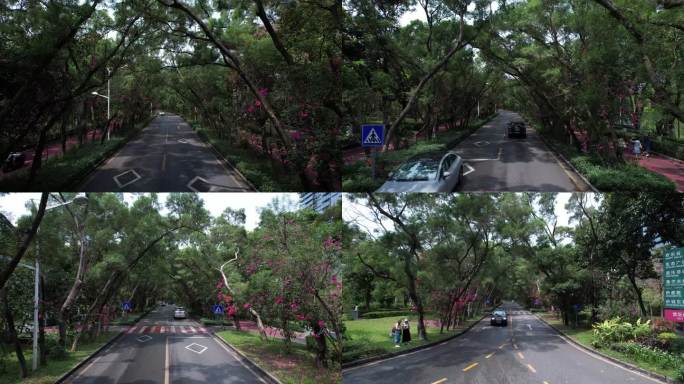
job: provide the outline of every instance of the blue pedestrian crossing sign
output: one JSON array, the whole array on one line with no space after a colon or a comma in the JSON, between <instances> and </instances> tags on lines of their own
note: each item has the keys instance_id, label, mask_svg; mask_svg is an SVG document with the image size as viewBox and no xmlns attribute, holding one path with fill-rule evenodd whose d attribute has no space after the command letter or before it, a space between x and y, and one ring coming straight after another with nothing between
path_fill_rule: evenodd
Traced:
<instances>
[{"instance_id":1,"label":"blue pedestrian crossing sign","mask_svg":"<svg viewBox=\"0 0 684 384\"><path fill-rule=\"evenodd\" d=\"M132 307L131 303L128 301L122 303L121 307L123 311L130 311Z\"/></svg>"},{"instance_id":2,"label":"blue pedestrian crossing sign","mask_svg":"<svg viewBox=\"0 0 684 384\"><path fill-rule=\"evenodd\" d=\"M222 305L218 304L212 306L212 312L217 315L222 314L224 313L224 309Z\"/></svg>"},{"instance_id":3,"label":"blue pedestrian crossing sign","mask_svg":"<svg viewBox=\"0 0 684 384\"><path fill-rule=\"evenodd\" d=\"M366 124L362 126L362 147L380 147L384 145L384 124Z\"/></svg>"}]
</instances>

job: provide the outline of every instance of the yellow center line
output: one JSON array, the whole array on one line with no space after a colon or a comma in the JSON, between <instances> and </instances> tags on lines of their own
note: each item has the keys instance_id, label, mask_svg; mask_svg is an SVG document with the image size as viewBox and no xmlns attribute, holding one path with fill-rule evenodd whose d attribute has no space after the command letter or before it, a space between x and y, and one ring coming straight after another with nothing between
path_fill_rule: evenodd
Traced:
<instances>
[{"instance_id":1,"label":"yellow center line","mask_svg":"<svg viewBox=\"0 0 684 384\"><path fill-rule=\"evenodd\" d=\"M479 364L477 363L472 363L472 364L463 369L462 371L465 372L477 366Z\"/></svg>"},{"instance_id":2,"label":"yellow center line","mask_svg":"<svg viewBox=\"0 0 684 384\"><path fill-rule=\"evenodd\" d=\"M548 381L543 381L543 384L549 384Z\"/></svg>"},{"instance_id":3,"label":"yellow center line","mask_svg":"<svg viewBox=\"0 0 684 384\"><path fill-rule=\"evenodd\" d=\"M517 355L522 359L524 359L524 357L522 353L520 352L518 352Z\"/></svg>"},{"instance_id":4,"label":"yellow center line","mask_svg":"<svg viewBox=\"0 0 684 384\"><path fill-rule=\"evenodd\" d=\"M536 370L532 365L528 364L527 363L528 368L534 373L538 372Z\"/></svg>"},{"instance_id":5,"label":"yellow center line","mask_svg":"<svg viewBox=\"0 0 684 384\"><path fill-rule=\"evenodd\" d=\"M166 341L165 357L164 378L164 384L170 384L169 365L169 347L168 342L169 338L167 336Z\"/></svg>"},{"instance_id":6,"label":"yellow center line","mask_svg":"<svg viewBox=\"0 0 684 384\"><path fill-rule=\"evenodd\" d=\"M166 168L166 153L163 154L163 159L162 164L161 171L164 172Z\"/></svg>"},{"instance_id":7,"label":"yellow center line","mask_svg":"<svg viewBox=\"0 0 684 384\"><path fill-rule=\"evenodd\" d=\"M492 352L484 357L487 359L488 359L495 354L495 352Z\"/></svg>"},{"instance_id":8,"label":"yellow center line","mask_svg":"<svg viewBox=\"0 0 684 384\"><path fill-rule=\"evenodd\" d=\"M444 382L447 381L447 378L443 378L441 379L436 381L431 384L439 384Z\"/></svg>"}]
</instances>

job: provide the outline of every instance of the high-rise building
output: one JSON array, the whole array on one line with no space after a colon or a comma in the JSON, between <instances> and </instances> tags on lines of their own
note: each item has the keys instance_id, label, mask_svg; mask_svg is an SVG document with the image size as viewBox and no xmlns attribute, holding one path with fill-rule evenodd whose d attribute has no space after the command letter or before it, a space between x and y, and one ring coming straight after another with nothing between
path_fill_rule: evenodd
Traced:
<instances>
[{"instance_id":1,"label":"high-rise building","mask_svg":"<svg viewBox=\"0 0 684 384\"><path fill-rule=\"evenodd\" d=\"M329 207L333 206L341 199L342 195L340 192L333 192L331 193L300 193L299 196L300 196L299 203L302 208L308 207L313 209L318 212L322 212Z\"/></svg>"}]
</instances>

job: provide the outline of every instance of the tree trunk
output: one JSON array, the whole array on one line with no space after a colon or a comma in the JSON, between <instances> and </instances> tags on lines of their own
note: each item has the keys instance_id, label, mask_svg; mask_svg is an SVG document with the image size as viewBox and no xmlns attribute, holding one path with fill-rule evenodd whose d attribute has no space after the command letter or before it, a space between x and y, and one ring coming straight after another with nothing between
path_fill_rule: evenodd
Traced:
<instances>
[{"instance_id":1,"label":"tree trunk","mask_svg":"<svg viewBox=\"0 0 684 384\"><path fill-rule=\"evenodd\" d=\"M4 316L10 339L15 348L15 352L19 363L20 375L22 378L26 378L28 375L28 369L26 365L25 357L24 357L21 345L17 336L13 317L11 308L8 299L7 290L8 289L4 288L0 290L0 295L2 300L4 304Z\"/></svg>"},{"instance_id":2,"label":"tree trunk","mask_svg":"<svg viewBox=\"0 0 684 384\"><path fill-rule=\"evenodd\" d=\"M645 319L648 318L648 314L642 295L642 289L637 285L636 278L632 273L628 273L627 276L636 295L641 314Z\"/></svg>"}]
</instances>

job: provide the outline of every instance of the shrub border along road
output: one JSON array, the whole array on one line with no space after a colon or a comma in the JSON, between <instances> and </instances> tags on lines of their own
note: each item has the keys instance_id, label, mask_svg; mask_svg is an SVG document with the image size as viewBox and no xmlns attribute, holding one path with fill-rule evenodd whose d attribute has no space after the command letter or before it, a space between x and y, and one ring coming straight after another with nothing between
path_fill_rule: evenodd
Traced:
<instances>
[{"instance_id":1,"label":"shrub border along road","mask_svg":"<svg viewBox=\"0 0 684 384\"><path fill-rule=\"evenodd\" d=\"M217 335L214 330L209 331L213 337L219 342L232 350L232 351L239 356L235 356L249 367L247 369L255 369L260 374L262 379L266 379L268 381L273 384L283 384L280 380L268 371L259 365L248 357L241 351L237 348L233 346L226 341L221 337Z\"/></svg>"},{"instance_id":2,"label":"shrub border along road","mask_svg":"<svg viewBox=\"0 0 684 384\"><path fill-rule=\"evenodd\" d=\"M596 349L587 346L575 340L556 327L551 324L535 313L530 312L542 322L557 332L562 339L567 342L588 352L588 353L597 355L602 358L610 361L620 366L625 369L638 372L651 378L659 380L664 383L673 384L682 384L682 382L678 381L657 373L652 372L615 358L601 352Z\"/></svg>"},{"instance_id":3,"label":"shrub border along road","mask_svg":"<svg viewBox=\"0 0 684 384\"><path fill-rule=\"evenodd\" d=\"M222 163L237 173L244 182L255 192L259 192L255 186L239 169L230 162L228 160L211 142L211 140L203 133L198 132L197 130L193 129L193 131L200 139L214 154ZM188 124L192 127L191 123L186 123Z\"/></svg>"},{"instance_id":4,"label":"shrub border along road","mask_svg":"<svg viewBox=\"0 0 684 384\"><path fill-rule=\"evenodd\" d=\"M558 158L566 165L573 170L575 174L579 176L584 183L589 186L591 190L595 193L600 193L600 191L574 166L561 152L556 149L554 145L541 134L537 132L542 142L552 151L554 155ZM529 125L532 129L536 129L532 125L528 123L528 127Z\"/></svg>"},{"instance_id":5,"label":"shrub border along road","mask_svg":"<svg viewBox=\"0 0 684 384\"><path fill-rule=\"evenodd\" d=\"M415 347L415 348L408 349L365 358L341 364L341 368L343 371L346 369L363 365L373 362L387 359L411 353L432 347L436 345L450 341L466 333L482 321L482 320L491 314L484 310L484 314L476 321L464 329L457 333L448 337Z\"/></svg>"}]
</instances>

